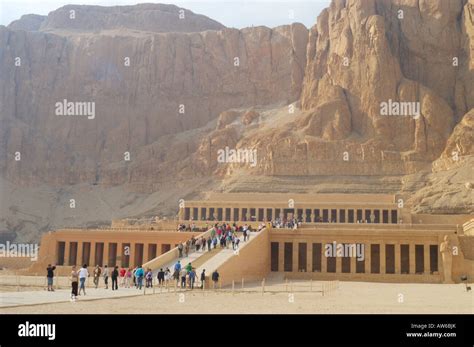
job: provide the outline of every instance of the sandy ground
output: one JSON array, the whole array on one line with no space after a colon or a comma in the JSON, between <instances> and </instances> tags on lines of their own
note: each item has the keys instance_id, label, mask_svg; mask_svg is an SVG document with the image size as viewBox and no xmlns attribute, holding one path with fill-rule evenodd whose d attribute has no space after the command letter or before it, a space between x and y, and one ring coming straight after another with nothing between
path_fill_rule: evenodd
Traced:
<instances>
[{"instance_id":1,"label":"sandy ground","mask_svg":"<svg viewBox=\"0 0 474 347\"><path fill-rule=\"evenodd\" d=\"M228 288L217 292L211 291L189 290L182 292L153 294L119 298L57 303L7 308L0 309L0 314L10 313L67 313L76 314L99 313L150 313L171 314L216 313L232 314L241 313L288 313L292 314L325 313L405 313L409 314L420 313L461 313L470 314L474 313L474 296L472 292L466 292L464 285L418 284L399 284L348 282L339 282L339 288L323 297L315 284L313 293L308 290L307 283L295 283L292 293L283 292L285 285L271 285L266 287L266 291L263 296L258 286L247 289L253 291L231 293Z\"/></svg>"}]
</instances>

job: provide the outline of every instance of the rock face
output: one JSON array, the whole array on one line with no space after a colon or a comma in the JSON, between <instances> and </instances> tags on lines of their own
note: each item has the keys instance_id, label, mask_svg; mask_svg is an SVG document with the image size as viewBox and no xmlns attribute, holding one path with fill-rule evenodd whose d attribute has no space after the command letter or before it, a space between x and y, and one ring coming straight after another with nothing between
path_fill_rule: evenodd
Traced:
<instances>
[{"instance_id":1,"label":"rock face","mask_svg":"<svg viewBox=\"0 0 474 347\"><path fill-rule=\"evenodd\" d=\"M33 14L27 14L29 15L24 15L18 20L13 21L8 27L9 29L14 30L36 31L39 30L41 25L46 18L46 16L37 15Z\"/></svg>"},{"instance_id":2,"label":"rock face","mask_svg":"<svg viewBox=\"0 0 474 347\"><path fill-rule=\"evenodd\" d=\"M171 5L144 5L112 7L66 5L45 17L27 15L0 30L0 176L6 183L8 193L15 192L15 186L23 186L22 196L28 196L28 187L45 185L51 210L77 193L99 212L89 219L90 211L76 210L77 218L46 216L42 209L33 220L22 218L34 208L19 209L22 199L18 196L14 205L1 209L0 230L20 235L63 225L82 225L104 221L97 216L120 217L164 211L172 216L179 198L195 197L204 190L265 191L293 189L308 191L411 193L415 212L468 213L472 210L472 183L469 174L473 161L474 51L474 0L334 0L309 31L300 23L273 28L255 27L239 30L226 28L214 20ZM255 153L255 162L218 161L218 151L227 148ZM95 107L93 113L78 115L80 106L71 110L77 115L58 115L58 103ZM124 197L131 193L124 206L105 202L98 205L95 187L100 187L100 196ZM158 203L145 198L150 192L161 197ZM46 192L35 192L36 205ZM452 151L458 152L460 161L452 158ZM325 182L320 190L315 184Z\"/></svg>"},{"instance_id":3,"label":"rock face","mask_svg":"<svg viewBox=\"0 0 474 347\"><path fill-rule=\"evenodd\" d=\"M179 21L192 21L186 25L188 31L203 29L206 24L206 31L191 33L156 33L106 30L96 34L69 31L64 36L59 24L71 7L66 6L50 14L42 24L40 32L26 32L0 27L0 66L1 83L0 90L0 140L5 150L0 153L0 171L3 177L17 184L48 183L56 186L84 183L104 184L110 186L129 183L138 185L146 191L152 191L161 174L179 177L193 172L192 167L175 173L175 161L185 161L195 150L192 135L162 141L168 136L200 128L216 120L219 114L229 108L292 102L301 94L308 31L301 23L272 29L261 27L242 29L207 30L214 27L213 21L187 15L183 20L176 17L168 30L175 31ZM132 18L141 25L147 24L141 17L151 15L150 23L155 23L154 13L141 6L110 8L111 14L101 15L107 8L77 6L76 19L82 12L93 13L101 29L110 29L125 15L128 29L134 27ZM56 116L56 103L70 102L95 102L95 117ZM175 13L179 8L160 5L158 13ZM22 160L20 165L14 159L15 152L21 152ZM21 66L15 66L17 56L21 61ZM73 28L81 31L84 23ZM131 160L123 160L129 152ZM152 28L157 32L165 28ZM198 18L202 25L197 25Z\"/></svg>"},{"instance_id":4,"label":"rock face","mask_svg":"<svg viewBox=\"0 0 474 347\"><path fill-rule=\"evenodd\" d=\"M39 30L44 31L52 31L95 32L104 30L127 29L154 32L199 32L207 30L220 30L225 28L222 24L203 15L196 14L189 10L180 8L174 5L158 4L140 4L131 6L118 6L110 7L83 5L68 5L60 8L50 13L42 23Z\"/></svg>"},{"instance_id":5,"label":"rock face","mask_svg":"<svg viewBox=\"0 0 474 347\"><path fill-rule=\"evenodd\" d=\"M301 99L301 110L288 110L287 115L294 121L290 124L284 124L273 130L265 131L263 123L257 139L251 131L248 136L244 130L235 145L256 148L260 154L256 173L266 175L304 176L309 175L337 175L343 172L348 175L405 175L431 169L431 165L443 152L454 127L474 105L472 89L474 74L472 54L473 2L460 1L378 1L334 1L318 18L316 25L311 29L307 49L307 61ZM465 143L463 155L472 155L472 147ZM232 174L232 170L218 169L220 173ZM466 137L465 142L472 144L472 138ZM218 131L213 137L222 137Z\"/></svg>"}]
</instances>

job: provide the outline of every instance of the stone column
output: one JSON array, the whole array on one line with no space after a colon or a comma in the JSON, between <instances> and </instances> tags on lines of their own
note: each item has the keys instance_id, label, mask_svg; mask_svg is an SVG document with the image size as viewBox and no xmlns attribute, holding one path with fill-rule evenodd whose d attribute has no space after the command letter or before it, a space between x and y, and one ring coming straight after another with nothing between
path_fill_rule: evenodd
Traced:
<instances>
[{"instance_id":1,"label":"stone column","mask_svg":"<svg viewBox=\"0 0 474 347\"><path fill-rule=\"evenodd\" d=\"M123 244L119 242L117 242L116 257L116 265L120 267L122 266L123 248Z\"/></svg>"},{"instance_id":2,"label":"stone column","mask_svg":"<svg viewBox=\"0 0 474 347\"><path fill-rule=\"evenodd\" d=\"M345 223L348 223L348 210L349 209L345 208L344 213L345 219L344 217Z\"/></svg>"},{"instance_id":3,"label":"stone column","mask_svg":"<svg viewBox=\"0 0 474 347\"><path fill-rule=\"evenodd\" d=\"M386 245L381 240L380 247L380 272L381 274L385 274L386 272Z\"/></svg>"},{"instance_id":4,"label":"stone column","mask_svg":"<svg viewBox=\"0 0 474 347\"><path fill-rule=\"evenodd\" d=\"M327 258L325 254L325 245L328 243L325 241L321 241L321 247L322 251L321 258L321 273L327 273Z\"/></svg>"},{"instance_id":5,"label":"stone column","mask_svg":"<svg viewBox=\"0 0 474 347\"><path fill-rule=\"evenodd\" d=\"M357 250L356 253L353 257L350 258L350 272L351 274L355 274L356 273L357 257ZM357 241L356 243L355 242L357 248Z\"/></svg>"},{"instance_id":6,"label":"stone column","mask_svg":"<svg viewBox=\"0 0 474 347\"><path fill-rule=\"evenodd\" d=\"M90 264L87 265L94 266L95 266L95 260L96 246L96 242L91 242L90 245Z\"/></svg>"},{"instance_id":7,"label":"stone column","mask_svg":"<svg viewBox=\"0 0 474 347\"><path fill-rule=\"evenodd\" d=\"M399 242L395 242L394 248L395 248L394 256L395 270L395 274L401 274L401 255L400 244Z\"/></svg>"},{"instance_id":8,"label":"stone column","mask_svg":"<svg viewBox=\"0 0 474 347\"><path fill-rule=\"evenodd\" d=\"M135 264L135 248L136 244L131 242L130 244L130 248L129 253L130 253L129 258L129 264L132 268L133 267L139 264Z\"/></svg>"},{"instance_id":9,"label":"stone column","mask_svg":"<svg viewBox=\"0 0 474 347\"><path fill-rule=\"evenodd\" d=\"M424 262L424 274L429 275L430 275L430 247L429 243L425 243L423 244Z\"/></svg>"},{"instance_id":10,"label":"stone column","mask_svg":"<svg viewBox=\"0 0 474 347\"><path fill-rule=\"evenodd\" d=\"M278 262L279 262L278 266L279 272L284 272L284 242L279 242L279 249Z\"/></svg>"},{"instance_id":11,"label":"stone column","mask_svg":"<svg viewBox=\"0 0 474 347\"><path fill-rule=\"evenodd\" d=\"M266 222L267 222L268 217L267 212L267 208L265 207L263 207L263 221Z\"/></svg>"},{"instance_id":12,"label":"stone column","mask_svg":"<svg viewBox=\"0 0 474 347\"><path fill-rule=\"evenodd\" d=\"M392 215L390 207L388 210L388 224L391 224L392 222Z\"/></svg>"},{"instance_id":13,"label":"stone column","mask_svg":"<svg viewBox=\"0 0 474 347\"><path fill-rule=\"evenodd\" d=\"M415 263L415 245L414 243L410 243L409 246L409 273L411 274L415 274L416 270Z\"/></svg>"},{"instance_id":14,"label":"stone column","mask_svg":"<svg viewBox=\"0 0 474 347\"><path fill-rule=\"evenodd\" d=\"M103 265L107 264L108 266L109 260L109 243L108 241L104 241L103 258Z\"/></svg>"},{"instance_id":15,"label":"stone column","mask_svg":"<svg viewBox=\"0 0 474 347\"><path fill-rule=\"evenodd\" d=\"M342 257L337 256L337 251L336 253L336 273L342 273Z\"/></svg>"},{"instance_id":16,"label":"stone column","mask_svg":"<svg viewBox=\"0 0 474 347\"><path fill-rule=\"evenodd\" d=\"M339 215L340 209L336 209L336 219L335 217L336 223L339 223L340 222L340 218L339 218L340 216Z\"/></svg>"},{"instance_id":17,"label":"stone column","mask_svg":"<svg viewBox=\"0 0 474 347\"><path fill-rule=\"evenodd\" d=\"M149 250L149 244L147 243L143 243L143 258L142 262L144 263L148 262Z\"/></svg>"},{"instance_id":18,"label":"stone column","mask_svg":"<svg viewBox=\"0 0 474 347\"><path fill-rule=\"evenodd\" d=\"M202 209L199 205L198 210L198 221L201 221L202 219Z\"/></svg>"},{"instance_id":19,"label":"stone column","mask_svg":"<svg viewBox=\"0 0 474 347\"><path fill-rule=\"evenodd\" d=\"M367 244L365 244L365 273L367 274L371 274L371 244L369 243Z\"/></svg>"},{"instance_id":20,"label":"stone column","mask_svg":"<svg viewBox=\"0 0 474 347\"><path fill-rule=\"evenodd\" d=\"M77 241L77 252L76 263L78 263L73 265L77 265L82 266L83 250L83 242L79 241Z\"/></svg>"},{"instance_id":21,"label":"stone column","mask_svg":"<svg viewBox=\"0 0 474 347\"><path fill-rule=\"evenodd\" d=\"M313 270L312 267L313 263L312 258L313 260L313 243L306 240L307 248L307 265L306 263L307 270L305 271L310 272L314 271Z\"/></svg>"},{"instance_id":22,"label":"stone column","mask_svg":"<svg viewBox=\"0 0 474 347\"><path fill-rule=\"evenodd\" d=\"M298 272L299 269L298 269L299 247L299 240L294 239L293 242L293 258L292 260L293 264L292 268L292 272Z\"/></svg>"},{"instance_id":23,"label":"stone column","mask_svg":"<svg viewBox=\"0 0 474 347\"><path fill-rule=\"evenodd\" d=\"M64 261L63 265L66 266L71 265L70 263L69 265L70 249L70 241L65 241Z\"/></svg>"}]
</instances>

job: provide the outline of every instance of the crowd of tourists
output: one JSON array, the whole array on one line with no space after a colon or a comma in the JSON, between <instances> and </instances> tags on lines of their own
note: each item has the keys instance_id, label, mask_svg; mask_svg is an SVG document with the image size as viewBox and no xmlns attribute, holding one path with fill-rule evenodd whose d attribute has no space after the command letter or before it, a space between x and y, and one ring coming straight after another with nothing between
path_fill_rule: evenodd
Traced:
<instances>
[{"instance_id":1,"label":"crowd of tourists","mask_svg":"<svg viewBox=\"0 0 474 347\"><path fill-rule=\"evenodd\" d=\"M140 291L144 286L147 288L153 288L153 271L149 268L144 270L142 266L138 266L134 268L120 268L117 266L110 268L105 264L103 268L96 264L92 272L93 282L95 289L99 288L102 278L105 289L109 289L109 277L111 281L111 290L118 290L119 287L128 288L136 287ZM196 270L190 262L182 268L181 263L178 259L172 273L169 268L159 270L156 275L158 286L168 287L173 284L172 281L176 281L176 286L184 289L188 288L193 289L198 281ZM70 276L71 286L71 298L74 299L78 296L82 295L86 295L86 280L91 277L87 264L85 264L79 270L73 265ZM49 264L47 268L47 277L48 291L54 291L53 285L54 273L56 267ZM205 269L203 269L199 277L199 285L203 290L206 277ZM218 283L219 275L217 270L212 273L211 278L214 284Z\"/></svg>"},{"instance_id":2,"label":"crowd of tourists","mask_svg":"<svg viewBox=\"0 0 474 347\"><path fill-rule=\"evenodd\" d=\"M80 295L86 295L86 282L92 275L94 288L98 289L102 280L105 288L109 290L109 280L111 285L111 290L116 290L120 288L135 288L140 290L144 287L153 288L153 272L150 268L144 269L141 265L134 268L104 265L103 267L96 265L90 273L88 267L86 263L80 268L72 266L70 277L71 285L71 296L74 298ZM239 226L235 223L226 223L220 224L216 223L212 227L208 236L198 237L193 236L185 242L178 244L178 250L179 258L187 257L192 252L208 252L218 247L227 249L231 246L234 251L239 249L240 239L238 233L242 233L244 242L248 241L253 230L251 226L246 224ZM172 271L168 268L160 269L156 274L158 286L168 286L172 281L176 281L176 285L182 288L189 288L193 289L198 281L196 270L190 263L183 267L178 259ZM49 264L47 268L47 275L48 291L54 291L53 284L54 272L56 267ZM200 287L203 288L207 276L204 269L199 276ZM215 285L218 281L219 275L216 271L211 274L211 279ZM262 223L258 226L257 231L261 230L266 226ZM190 230L196 230L195 225L191 223ZM179 228L188 229L186 225L182 224ZM207 225L205 230L209 230Z\"/></svg>"}]
</instances>

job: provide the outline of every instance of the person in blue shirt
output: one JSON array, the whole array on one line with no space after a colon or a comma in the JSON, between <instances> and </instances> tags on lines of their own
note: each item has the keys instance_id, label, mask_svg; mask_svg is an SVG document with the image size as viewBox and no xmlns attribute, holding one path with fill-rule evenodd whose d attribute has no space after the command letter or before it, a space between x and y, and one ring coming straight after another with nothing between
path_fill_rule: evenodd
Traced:
<instances>
[{"instance_id":1,"label":"person in blue shirt","mask_svg":"<svg viewBox=\"0 0 474 347\"><path fill-rule=\"evenodd\" d=\"M175 263L174 270L179 272L181 269L181 264L179 260L178 261L176 264Z\"/></svg>"},{"instance_id":2,"label":"person in blue shirt","mask_svg":"<svg viewBox=\"0 0 474 347\"><path fill-rule=\"evenodd\" d=\"M196 276L196 273L193 267L190 272L189 270L188 277L189 275L189 280L191 289L193 289Z\"/></svg>"},{"instance_id":3,"label":"person in blue shirt","mask_svg":"<svg viewBox=\"0 0 474 347\"><path fill-rule=\"evenodd\" d=\"M141 264L137 270L136 269L135 276L137 280L137 288L141 290L142 288L142 284L144 276L144 271Z\"/></svg>"}]
</instances>

